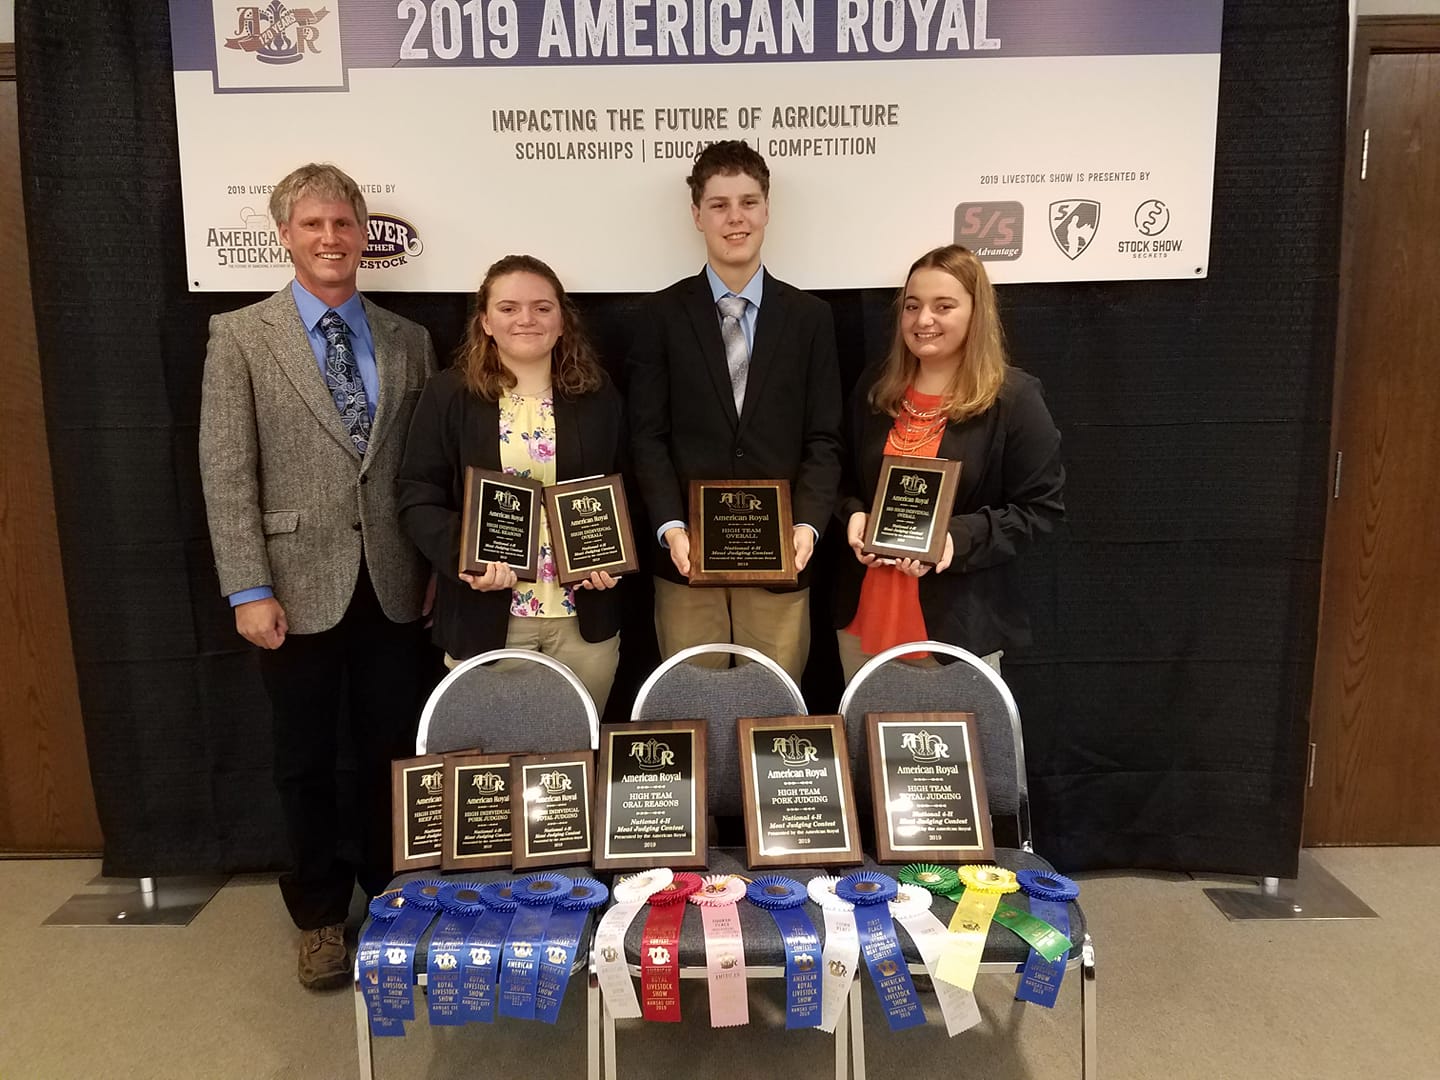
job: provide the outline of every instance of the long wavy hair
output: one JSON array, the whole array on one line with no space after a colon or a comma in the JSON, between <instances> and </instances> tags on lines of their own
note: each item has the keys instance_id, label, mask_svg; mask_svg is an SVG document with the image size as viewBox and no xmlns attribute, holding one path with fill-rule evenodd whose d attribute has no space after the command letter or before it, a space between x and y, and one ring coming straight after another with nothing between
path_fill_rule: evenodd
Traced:
<instances>
[{"instance_id":1,"label":"long wavy hair","mask_svg":"<svg viewBox=\"0 0 1440 1080\"><path fill-rule=\"evenodd\" d=\"M562 314L562 329L551 355L552 388L566 398L574 398L599 389L603 381L602 369L594 349L585 333L577 310L554 271L544 262L530 255L507 255L490 265L478 290L466 337L458 350L456 362L463 372L468 389L483 400L494 402L517 384L516 376L504 366L494 339L485 332L482 322L497 279L512 273L531 273L546 280L554 292Z\"/></svg>"},{"instance_id":2,"label":"long wavy hair","mask_svg":"<svg viewBox=\"0 0 1440 1080\"><path fill-rule=\"evenodd\" d=\"M1005 378L1007 362L996 294L981 261L969 250L959 245L947 245L927 252L912 264L896 298L894 335L881 374L869 392L870 406L893 417L899 414L904 393L915 377L920 362L906 346L902 326L903 308L909 281L918 270L939 269L955 278L972 296L972 311L959 365L943 394L942 408L952 423L983 413L994 404Z\"/></svg>"}]
</instances>

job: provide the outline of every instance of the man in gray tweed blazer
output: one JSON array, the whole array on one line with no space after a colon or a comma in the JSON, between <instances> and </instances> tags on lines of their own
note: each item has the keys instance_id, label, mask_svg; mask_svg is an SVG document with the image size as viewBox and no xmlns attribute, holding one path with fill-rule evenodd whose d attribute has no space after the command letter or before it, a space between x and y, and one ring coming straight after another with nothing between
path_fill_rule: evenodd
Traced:
<instances>
[{"instance_id":1,"label":"man in gray tweed blazer","mask_svg":"<svg viewBox=\"0 0 1440 1080\"><path fill-rule=\"evenodd\" d=\"M390 870L390 760L413 753L425 650L421 623L428 569L399 526L393 485L414 407L436 359L426 330L367 301L355 289L369 219L363 195L351 178L333 166L310 164L291 173L273 191L269 208L295 269L295 280L265 301L212 319L203 383L199 458L220 588L234 609L237 632L260 649L261 672L273 709L275 775L293 854L293 868L279 880L286 905L301 934L298 971L301 983L311 990L345 985L350 971L343 926L357 879L369 896L384 888ZM335 778L341 724L356 752L360 836L344 836Z\"/></svg>"}]
</instances>

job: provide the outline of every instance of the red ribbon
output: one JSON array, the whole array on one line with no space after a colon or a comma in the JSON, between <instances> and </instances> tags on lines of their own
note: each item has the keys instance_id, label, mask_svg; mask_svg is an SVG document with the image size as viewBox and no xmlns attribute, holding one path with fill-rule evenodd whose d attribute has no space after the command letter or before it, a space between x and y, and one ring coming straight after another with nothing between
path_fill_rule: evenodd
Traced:
<instances>
[{"instance_id":1,"label":"red ribbon","mask_svg":"<svg viewBox=\"0 0 1440 1080\"><path fill-rule=\"evenodd\" d=\"M646 1020L662 1022L679 1022L681 1018L679 994L679 939L687 905L684 900L702 885L701 878L696 874L678 873L670 885L650 897L650 909L643 929L641 949L641 983L642 1015Z\"/></svg>"}]
</instances>

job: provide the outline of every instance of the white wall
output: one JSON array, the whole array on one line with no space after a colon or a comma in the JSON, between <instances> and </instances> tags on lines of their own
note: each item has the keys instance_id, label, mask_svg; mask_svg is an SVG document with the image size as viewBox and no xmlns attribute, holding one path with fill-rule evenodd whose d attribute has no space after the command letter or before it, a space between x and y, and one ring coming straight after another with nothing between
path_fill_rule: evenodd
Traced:
<instances>
[{"instance_id":1,"label":"white wall","mask_svg":"<svg viewBox=\"0 0 1440 1080\"><path fill-rule=\"evenodd\" d=\"M14 0L0 0L0 42L14 42Z\"/></svg>"},{"instance_id":2,"label":"white wall","mask_svg":"<svg viewBox=\"0 0 1440 1080\"><path fill-rule=\"evenodd\" d=\"M1355 0L1354 8L1359 16L1416 14L1421 15L1440 15L1440 0Z\"/></svg>"}]
</instances>

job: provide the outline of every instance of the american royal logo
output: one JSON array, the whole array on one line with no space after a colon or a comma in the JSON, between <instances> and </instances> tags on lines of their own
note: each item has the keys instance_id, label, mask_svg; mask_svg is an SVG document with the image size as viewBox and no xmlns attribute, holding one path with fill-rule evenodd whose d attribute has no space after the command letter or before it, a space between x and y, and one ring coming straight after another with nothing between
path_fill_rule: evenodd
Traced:
<instances>
[{"instance_id":1,"label":"american royal logo","mask_svg":"<svg viewBox=\"0 0 1440 1080\"><path fill-rule=\"evenodd\" d=\"M367 232L367 244L361 256L362 265L368 268L388 268L406 265L408 260L419 256L424 248L414 224L404 219L387 213L370 213Z\"/></svg>"},{"instance_id":2,"label":"american royal logo","mask_svg":"<svg viewBox=\"0 0 1440 1080\"><path fill-rule=\"evenodd\" d=\"M268 5L241 6L237 8L237 26L234 36L225 38L225 48L251 52L258 61L270 64L289 64L302 60L307 53L319 54L320 23L328 13L327 9L287 8L278 0L273 0Z\"/></svg>"}]
</instances>

